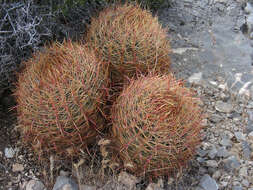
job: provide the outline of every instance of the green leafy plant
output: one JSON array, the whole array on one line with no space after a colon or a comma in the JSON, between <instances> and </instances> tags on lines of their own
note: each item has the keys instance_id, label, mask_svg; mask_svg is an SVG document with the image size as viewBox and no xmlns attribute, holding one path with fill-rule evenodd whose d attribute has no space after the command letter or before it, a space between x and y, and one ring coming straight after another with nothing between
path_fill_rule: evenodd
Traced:
<instances>
[{"instance_id":1,"label":"green leafy plant","mask_svg":"<svg viewBox=\"0 0 253 190\"><path fill-rule=\"evenodd\" d=\"M113 155L114 160L119 159L124 167L131 172L138 176L146 175L155 178L167 175L171 175L183 168L194 155L196 147L200 142L201 138L200 133L202 126L203 113L199 106L197 101L190 89L185 88L181 82L176 80L172 75L166 76L153 76L141 77L137 80L132 80L129 86L125 87L123 91L114 104L111 111L112 123L111 136Z\"/></svg>"},{"instance_id":2,"label":"green leafy plant","mask_svg":"<svg viewBox=\"0 0 253 190\"><path fill-rule=\"evenodd\" d=\"M105 126L103 116L103 108L106 97L107 79L107 73L101 68L103 65L96 58L94 54L83 46L69 41L62 44L55 43L36 54L29 60L24 63L26 67L19 76L15 95L17 100L18 124L24 143L30 147L42 158L51 154L59 155L63 158L76 156L90 144L94 142L97 136L102 133Z\"/></svg>"},{"instance_id":3,"label":"green leafy plant","mask_svg":"<svg viewBox=\"0 0 253 190\"><path fill-rule=\"evenodd\" d=\"M166 31L159 23L157 17L153 17L151 13L147 10L143 10L139 5L127 4L122 5L117 5L108 8L101 12L97 18L92 18L90 27L88 31L86 40L92 50L93 49L98 57L109 64L113 82L116 83L122 83L125 77L134 77L139 72L143 73L154 72L168 72L170 65L170 47Z\"/></svg>"}]
</instances>

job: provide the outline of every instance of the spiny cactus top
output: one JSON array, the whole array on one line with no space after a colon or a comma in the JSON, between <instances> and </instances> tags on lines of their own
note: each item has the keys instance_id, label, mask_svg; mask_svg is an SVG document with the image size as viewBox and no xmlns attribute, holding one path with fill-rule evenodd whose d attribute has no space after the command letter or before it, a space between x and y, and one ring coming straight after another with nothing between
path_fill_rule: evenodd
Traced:
<instances>
[{"instance_id":1,"label":"spiny cactus top","mask_svg":"<svg viewBox=\"0 0 253 190\"><path fill-rule=\"evenodd\" d=\"M166 30L159 24L157 17L153 17L151 13L147 10L143 10L139 5L126 4L124 5L116 6L108 8L101 12L97 18L93 18L88 32L86 40L95 51L96 55L106 62L110 64L114 82L122 81L123 76L131 77L136 75L137 72L146 73L151 71L164 72L168 72L170 64L170 47Z\"/></svg>"},{"instance_id":2,"label":"spiny cactus top","mask_svg":"<svg viewBox=\"0 0 253 190\"><path fill-rule=\"evenodd\" d=\"M135 81L131 81L130 85L125 88L113 106L111 115L113 124L112 131L112 139L116 150L116 156L118 154L126 168L139 176L145 174L157 177L171 174L184 166L187 162L194 154L196 147L200 141L200 131L202 127L201 123L203 116L202 112L190 90L182 86L181 82L176 80L170 75L168 76L154 76L142 77Z\"/></svg>"},{"instance_id":3,"label":"spiny cactus top","mask_svg":"<svg viewBox=\"0 0 253 190\"><path fill-rule=\"evenodd\" d=\"M96 58L92 52L88 50L82 45L68 41L62 44L55 43L49 47L47 47L25 63L25 68L19 76L16 93L15 94L17 99L18 121L19 126L24 142L30 146L41 156L46 155L45 153L52 153L63 156L74 156L79 153L80 149L84 148L90 143L94 142L95 137L102 131L105 125L103 120L102 113L106 92L107 78L105 69L101 69L101 64Z\"/></svg>"}]
</instances>

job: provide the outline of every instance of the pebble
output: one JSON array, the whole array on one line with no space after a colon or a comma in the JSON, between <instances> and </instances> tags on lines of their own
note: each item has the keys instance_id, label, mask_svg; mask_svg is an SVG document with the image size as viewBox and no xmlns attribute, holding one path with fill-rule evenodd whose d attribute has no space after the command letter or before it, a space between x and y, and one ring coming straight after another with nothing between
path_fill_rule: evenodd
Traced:
<instances>
[{"instance_id":1,"label":"pebble","mask_svg":"<svg viewBox=\"0 0 253 190\"><path fill-rule=\"evenodd\" d=\"M163 190L159 185L154 183L150 183L146 189L147 190Z\"/></svg>"},{"instance_id":2,"label":"pebble","mask_svg":"<svg viewBox=\"0 0 253 190\"><path fill-rule=\"evenodd\" d=\"M232 190L243 190L243 188L241 186L237 185L238 186L234 186L233 185Z\"/></svg>"},{"instance_id":3,"label":"pebble","mask_svg":"<svg viewBox=\"0 0 253 190\"><path fill-rule=\"evenodd\" d=\"M97 190L97 187L96 186L82 185L80 186L80 190Z\"/></svg>"},{"instance_id":4,"label":"pebble","mask_svg":"<svg viewBox=\"0 0 253 190\"><path fill-rule=\"evenodd\" d=\"M219 123L222 119L222 117L221 117L217 114L212 114L209 118L210 121L214 123Z\"/></svg>"},{"instance_id":5,"label":"pebble","mask_svg":"<svg viewBox=\"0 0 253 190\"><path fill-rule=\"evenodd\" d=\"M206 160L206 165L209 167L217 168L218 166L218 165L217 161L213 160L208 160L207 162Z\"/></svg>"},{"instance_id":6,"label":"pebble","mask_svg":"<svg viewBox=\"0 0 253 190\"><path fill-rule=\"evenodd\" d=\"M242 185L246 187L249 187L249 181L245 179L242 180Z\"/></svg>"},{"instance_id":7,"label":"pebble","mask_svg":"<svg viewBox=\"0 0 253 190\"><path fill-rule=\"evenodd\" d=\"M205 190L218 190L218 185L214 179L212 178L207 174L206 174L201 178L200 182L199 186L200 184L200 188L201 187Z\"/></svg>"},{"instance_id":8,"label":"pebble","mask_svg":"<svg viewBox=\"0 0 253 190\"><path fill-rule=\"evenodd\" d=\"M228 87L226 83L225 84L221 84L217 87L220 89L224 91L228 89Z\"/></svg>"},{"instance_id":9,"label":"pebble","mask_svg":"<svg viewBox=\"0 0 253 190\"><path fill-rule=\"evenodd\" d=\"M253 102L251 102L253 101L249 102L247 106L246 107L246 108L251 109L253 109Z\"/></svg>"},{"instance_id":10,"label":"pebble","mask_svg":"<svg viewBox=\"0 0 253 190\"><path fill-rule=\"evenodd\" d=\"M239 171L239 175L245 177L249 176L248 175L248 171L247 167L242 167Z\"/></svg>"},{"instance_id":11,"label":"pebble","mask_svg":"<svg viewBox=\"0 0 253 190\"><path fill-rule=\"evenodd\" d=\"M25 190L46 190L45 186L44 185L41 181L35 180L30 180L26 185L26 186Z\"/></svg>"},{"instance_id":12,"label":"pebble","mask_svg":"<svg viewBox=\"0 0 253 190\"><path fill-rule=\"evenodd\" d=\"M249 120L253 121L253 111L248 109L247 111L249 118Z\"/></svg>"},{"instance_id":13,"label":"pebble","mask_svg":"<svg viewBox=\"0 0 253 190\"><path fill-rule=\"evenodd\" d=\"M248 138L253 141L253 131L248 134Z\"/></svg>"},{"instance_id":14,"label":"pebble","mask_svg":"<svg viewBox=\"0 0 253 190\"><path fill-rule=\"evenodd\" d=\"M225 158L229 156L229 154L225 147L220 147L217 151L217 155L218 157L222 157Z\"/></svg>"},{"instance_id":15,"label":"pebble","mask_svg":"<svg viewBox=\"0 0 253 190\"><path fill-rule=\"evenodd\" d=\"M125 172L121 172L118 177L118 182L122 183L123 184L129 188L130 189L134 189L135 186L138 181L136 177Z\"/></svg>"},{"instance_id":16,"label":"pebble","mask_svg":"<svg viewBox=\"0 0 253 190\"><path fill-rule=\"evenodd\" d=\"M241 144L243 152L243 155L244 159L249 160L251 156L251 151L252 153L250 145L247 141L242 141Z\"/></svg>"},{"instance_id":17,"label":"pebble","mask_svg":"<svg viewBox=\"0 0 253 190\"><path fill-rule=\"evenodd\" d=\"M56 183L54 185L53 190L78 190L78 185L71 179L65 176L58 176L56 180Z\"/></svg>"},{"instance_id":18,"label":"pebble","mask_svg":"<svg viewBox=\"0 0 253 190\"><path fill-rule=\"evenodd\" d=\"M222 174L220 170L216 170L213 174L212 177L215 179L219 179L221 177L221 173Z\"/></svg>"},{"instance_id":19,"label":"pebble","mask_svg":"<svg viewBox=\"0 0 253 190\"><path fill-rule=\"evenodd\" d=\"M246 8L245 6L244 11L248 14L253 13L253 9L252 5L248 2L247 1Z\"/></svg>"},{"instance_id":20,"label":"pebble","mask_svg":"<svg viewBox=\"0 0 253 190\"><path fill-rule=\"evenodd\" d=\"M253 121L251 120L250 120L247 125L246 128L246 133L248 134L252 132L253 132Z\"/></svg>"},{"instance_id":21,"label":"pebble","mask_svg":"<svg viewBox=\"0 0 253 190\"><path fill-rule=\"evenodd\" d=\"M233 111L233 107L232 104L223 102L224 101L217 101L215 105L216 110L223 113L231 113Z\"/></svg>"},{"instance_id":22,"label":"pebble","mask_svg":"<svg viewBox=\"0 0 253 190\"><path fill-rule=\"evenodd\" d=\"M22 164L16 163L12 165L12 171L15 172L20 172L24 170L24 166Z\"/></svg>"},{"instance_id":23,"label":"pebble","mask_svg":"<svg viewBox=\"0 0 253 190\"><path fill-rule=\"evenodd\" d=\"M246 139L244 134L241 132L236 132L234 133L237 140L237 141L241 142L239 141L242 141Z\"/></svg>"},{"instance_id":24,"label":"pebble","mask_svg":"<svg viewBox=\"0 0 253 190\"><path fill-rule=\"evenodd\" d=\"M207 155L208 151L204 150L203 150L199 148L198 150L197 148L197 154L201 157L205 157Z\"/></svg>"},{"instance_id":25,"label":"pebble","mask_svg":"<svg viewBox=\"0 0 253 190\"><path fill-rule=\"evenodd\" d=\"M200 73L195 73L191 76L188 78L188 81L189 83L200 84L202 83L202 74L203 76L202 72L198 72Z\"/></svg>"},{"instance_id":26,"label":"pebble","mask_svg":"<svg viewBox=\"0 0 253 190\"><path fill-rule=\"evenodd\" d=\"M224 166L224 168L226 171L230 171L234 169L238 169L240 167L240 163L235 156L230 156L230 157L224 160L223 159Z\"/></svg>"},{"instance_id":27,"label":"pebble","mask_svg":"<svg viewBox=\"0 0 253 190\"><path fill-rule=\"evenodd\" d=\"M15 150L12 148L5 148L4 153L5 153L5 157L8 158L13 158L15 154Z\"/></svg>"},{"instance_id":28,"label":"pebble","mask_svg":"<svg viewBox=\"0 0 253 190\"><path fill-rule=\"evenodd\" d=\"M215 146L212 147L212 148L208 153L209 158L214 159L218 152Z\"/></svg>"},{"instance_id":29,"label":"pebble","mask_svg":"<svg viewBox=\"0 0 253 190\"><path fill-rule=\"evenodd\" d=\"M70 172L64 170L60 170L59 174L60 176L64 176L68 177L70 174Z\"/></svg>"},{"instance_id":30,"label":"pebble","mask_svg":"<svg viewBox=\"0 0 253 190\"><path fill-rule=\"evenodd\" d=\"M220 142L220 144L226 147L231 147L232 145L231 141L229 139L225 138L223 138Z\"/></svg>"}]
</instances>

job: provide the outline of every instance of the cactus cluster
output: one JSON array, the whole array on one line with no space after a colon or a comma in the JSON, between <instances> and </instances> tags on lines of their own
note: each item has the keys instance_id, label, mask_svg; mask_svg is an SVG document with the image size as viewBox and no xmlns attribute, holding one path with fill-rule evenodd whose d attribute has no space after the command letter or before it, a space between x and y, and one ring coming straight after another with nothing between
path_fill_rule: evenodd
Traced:
<instances>
[{"instance_id":1,"label":"cactus cluster","mask_svg":"<svg viewBox=\"0 0 253 190\"><path fill-rule=\"evenodd\" d=\"M75 156L90 144L95 143L99 136L110 137L111 159L122 163L125 168L138 176L147 175L154 177L171 174L186 165L187 161L193 157L196 147L200 142L201 123L203 116L202 112L192 91L188 89L169 72L170 62L170 47L166 31L162 28L157 19L149 11L141 9L139 5L125 4L111 7L104 10L97 17L92 19L85 41L80 44L68 41L62 44L56 43L46 48L25 63L26 67L19 76L16 93L19 127L25 143L32 146L39 155L44 156L52 153L64 157ZM119 83L121 87L117 89L115 99L110 99L111 93Z\"/></svg>"}]
</instances>

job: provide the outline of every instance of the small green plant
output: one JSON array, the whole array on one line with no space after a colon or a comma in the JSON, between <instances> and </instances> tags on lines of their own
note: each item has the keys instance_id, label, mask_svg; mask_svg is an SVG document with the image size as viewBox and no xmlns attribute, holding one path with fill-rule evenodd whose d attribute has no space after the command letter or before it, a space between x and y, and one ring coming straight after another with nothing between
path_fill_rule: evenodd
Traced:
<instances>
[{"instance_id":1,"label":"small green plant","mask_svg":"<svg viewBox=\"0 0 253 190\"><path fill-rule=\"evenodd\" d=\"M122 5L117 5L108 8L101 12L98 17L91 20L91 24L88 31L86 40L92 50L93 49L98 57L109 64L113 82L116 83L122 83L125 77L134 77L138 72L142 73L155 72L168 72L170 65L170 47L166 30L159 24L157 17L153 17L151 13L147 10L143 10L139 5L127 4Z\"/></svg>"},{"instance_id":2,"label":"small green plant","mask_svg":"<svg viewBox=\"0 0 253 190\"><path fill-rule=\"evenodd\" d=\"M107 78L105 70L92 52L88 50L82 45L68 41L61 44L55 43L41 52L35 54L33 58L24 63L26 67L19 76L16 93L18 117L18 123L24 143L30 147L41 157L48 156L48 154L54 154L62 157L61 158L77 156L84 149L90 144L94 142L97 136L102 133L105 126L103 116L103 107L106 96Z\"/></svg>"},{"instance_id":3,"label":"small green plant","mask_svg":"<svg viewBox=\"0 0 253 190\"><path fill-rule=\"evenodd\" d=\"M114 160L119 159L125 168L138 176L146 175L155 178L167 175L172 175L176 172L180 171L194 155L197 145L199 145L201 139L200 132L202 128L202 123L203 115L202 111L198 105L198 101L193 95L190 89L185 88L180 81L175 80L173 76L153 76L141 77L137 80L132 80L129 86L125 87L123 91L114 104L111 111L112 123L111 138L112 144L112 150L114 150Z\"/></svg>"}]
</instances>

